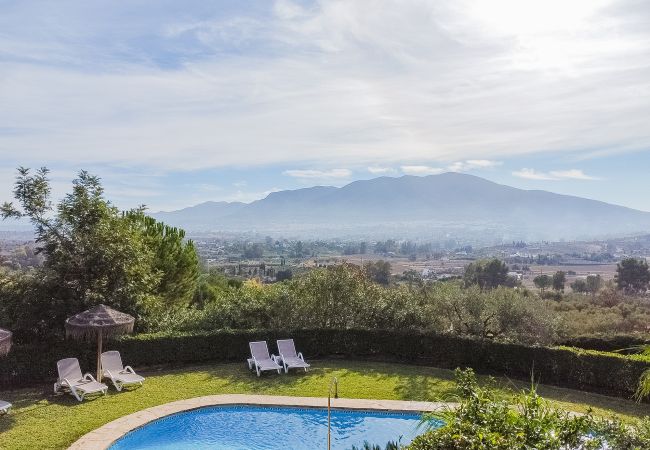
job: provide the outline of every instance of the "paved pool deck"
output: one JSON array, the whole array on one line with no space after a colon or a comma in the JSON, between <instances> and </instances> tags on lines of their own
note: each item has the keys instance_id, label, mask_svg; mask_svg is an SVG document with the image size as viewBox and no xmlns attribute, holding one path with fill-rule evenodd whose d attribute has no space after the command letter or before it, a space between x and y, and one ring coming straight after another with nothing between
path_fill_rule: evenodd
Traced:
<instances>
[{"instance_id":1,"label":"paved pool deck","mask_svg":"<svg viewBox=\"0 0 650 450\"><path fill-rule=\"evenodd\" d=\"M176 413L208 406L223 405L249 405L307 407L322 408L327 407L327 398L230 394L199 397L177 401L145 409L135 413L122 417L104 425L86 434L69 447L69 450L103 450L109 448L111 444L125 434L154 420ZM456 405L452 403L387 400L375 400L340 398L331 400L332 407L339 409L353 409L408 412L430 412L443 411Z\"/></svg>"}]
</instances>

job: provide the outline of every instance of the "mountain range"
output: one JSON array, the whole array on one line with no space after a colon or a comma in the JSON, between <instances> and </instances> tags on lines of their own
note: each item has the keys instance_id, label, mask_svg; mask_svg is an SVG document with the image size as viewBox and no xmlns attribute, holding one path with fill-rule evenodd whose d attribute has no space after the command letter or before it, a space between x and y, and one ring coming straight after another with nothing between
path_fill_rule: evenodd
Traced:
<instances>
[{"instance_id":1,"label":"mountain range","mask_svg":"<svg viewBox=\"0 0 650 450\"><path fill-rule=\"evenodd\" d=\"M264 234L302 237L399 238L442 239L454 238L487 243L516 240L590 239L650 232L650 213L598 201L537 190L524 190L496 183L469 174L445 173L440 175L387 177L356 181L342 187L321 186L275 192L262 199L250 203L232 202L207 202L177 211L154 213L154 217L171 225L183 227L190 232L255 232Z\"/></svg>"}]
</instances>

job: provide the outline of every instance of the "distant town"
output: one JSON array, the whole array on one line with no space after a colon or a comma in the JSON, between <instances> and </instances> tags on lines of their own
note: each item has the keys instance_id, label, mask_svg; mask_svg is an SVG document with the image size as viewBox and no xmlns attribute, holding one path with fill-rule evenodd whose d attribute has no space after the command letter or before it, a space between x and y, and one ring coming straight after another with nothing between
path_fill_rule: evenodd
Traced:
<instances>
[{"instance_id":1,"label":"distant town","mask_svg":"<svg viewBox=\"0 0 650 450\"><path fill-rule=\"evenodd\" d=\"M226 276L244 279L258 279L266 284L280 281L314 268L337 265L345 262L360 265L381 261L389 263L391 276L398 280L434 281L462 277L468 264L477 259L497 258L509 265L509 275L526 287L534 287L533 279L540 274L552 274L558 271L565 271L568 283L596 274L606 281L614 278L617 263L626 256L650 260L650 235L586 242L512 242L497 246L478 248L453 240L432 243L393 239L382 241L306 240L279 239L257 236L240 236L198 235L190 236L206 269L221 272ZM40 266L44 259L35 250L35 244L25 232L3 232L0 236L0 265L15 269Z\"/></svg>"}]
</instances>

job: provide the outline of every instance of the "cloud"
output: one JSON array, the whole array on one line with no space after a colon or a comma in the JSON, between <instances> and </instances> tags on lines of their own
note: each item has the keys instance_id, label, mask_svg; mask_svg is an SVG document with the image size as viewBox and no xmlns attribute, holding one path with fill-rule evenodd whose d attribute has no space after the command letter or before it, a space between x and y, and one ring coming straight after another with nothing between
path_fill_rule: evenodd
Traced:
<instances>
[{"instance_id":1,"label":"cloud","mask_svg":"<svg viewBox=\"0 0 650 450\"><path fill-rule=\"evenodd\" d=\"M512 175L516 177L521 178L533 180L555 180L556 178L548 174L541 172L539 172L533 169L525 168L520 169L522 170L512 172Z\"/></svg>"},{"instance_id":2,"label":"cloud","mask_svg":"<svg viewBox=\"0 0 650 450\"><path fill-rule=\"evenodd\" d=\"M589 155L605 147L609 153L650 148L650 129L643 118L650 116L650 27L650 8L645 2L533 0L457 1L379 0L369 15L366 1L321 1L307 6L286 0L273 2L272 8L233 4L227 8L211 8L203 2L121 3L100 11L87 2L75 0L63 3L16 2L0 16L2 81L0 96L0 164L78 162L83 165L113 165L163 171L296 164L396 167L402 161L460 161L459 171L477 162L540 153L566 152Z\"/></svg>"},{"instance_id":3,"label":"cloud","mask_svg":"<svg viewBox=\"0 0 650 450\"><path fill-rule=\"evenodd\" d=\"M577 169L570 169L572 170L558 171L551 171L550 175L559 179L564 179L585 180L598 180L600 178L587 175L581 170Z\"/></svg>"},{"instance_id":4,"label":"cloud","mask_svg":"<svg viewBox=\"0 0 650 450\"><path fill-rule=\"evenodd\" d=\"M443 173L445 170L441 168L427 166L425 165L407 165L401 166L401 170L404 174L422 176L427 175L434 175Z\"/></svg>"},{"instance_id":5,"label":"cloud","mask_svg":"<svg viewBox=\"0 0 650 450\"><path fill-rule=\"evenodd\" d=\"M481 169L492 168L498 166L502 164L502 162L482 159L483 160L473 160L459 161L455 162L448 166L448 170L454 172L463 172L472 170L477 169Z\"/></svg>"},{"instance_id":6,"label":"cloud","mask_svg":"<svg viewBox=\"0 0 650 450\"><path fill-rule=\"evenodd\" d=\"M247 203L267 197L269 194L283 190L277 187L273 187L271 188L260 192L254 191L249 192L247 191L238 190L232 194L224 197L223 200L226 201L234 201Z\"/></svg>"},{"instance_id":7,"label":"cloud","mask_svg":"<svg viewBox=\"0 0 650 450\"><path fill-rule=\"evenodd\" d=\"M479 169L483 169L495 167L503 164L499 161L495 161L482 159L480 160L473 160L457 161L450 164L445 168L426 166L428 165L405 165L401 166L402 172L411 175L433 175L442 173L447 171L454 172L464 172Z\"/></svg>"},{"instance_id":8,"label":"cloud","mask_svg":"<svg viewBox=\"0 0 650 450\"><path fill-rule=\"evenodd\" d=\"M388 167L373 166L369 166L367 169L371 174L375 174L376 175L393 173L396 171L392 168Z\"/></svg>"},{"instance_id":9,"label":"cloud","mask_svg":"<svg viewBox=\"0 0 650 450\"><path fill-rule=\"evenodd\" d=\"M599 178L587 175L581 170L577 169L573 169L561 171L540 172L529 168L522 168L521 170L512 172L512 175L516 177L533 180L549 180L553 181L562 180L598 180Z\"/></svg>"},{"instance_id":10,"label":"cloud","mask_svg":"<svg viewBox=\"0 0 650 450\"><path fill-rule=\"evenodd\" d=\"M310 179L328 179L332 178L337 179L344 178L348 178L352 175L352 171L348 169L315 170L313 169L303 169L299 170L287 170L283 172L284 175L297 178Z\"/></svg>"}]
</instances>

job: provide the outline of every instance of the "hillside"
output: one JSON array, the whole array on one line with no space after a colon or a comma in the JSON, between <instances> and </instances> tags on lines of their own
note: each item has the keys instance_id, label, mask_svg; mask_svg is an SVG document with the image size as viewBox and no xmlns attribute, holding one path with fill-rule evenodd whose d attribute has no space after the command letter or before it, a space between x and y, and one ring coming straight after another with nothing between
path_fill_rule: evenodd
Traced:
<instances>
[{"instance_id":1,"label":"hillside","mask_svg":"<svg viewBox=\"0 0 650 450\"><path fill-rule=\"evenodd\" d=\"M177 211L154 214L157 218L174 225L182 226L191 231L254 231L271 234L282 233L313 237L419 237L425 239L451 237L488 242L501 240L518 239L538 240L585 239L647 232L650 228L650 213L593 200L541 191L529 191L498 184L472 175L452 173L422 177L410 176L378 178L353 182L340 188L320 186L272 193L265 198L248 204L239 203L209 202Z\"/></svg>"}]
</instances>

